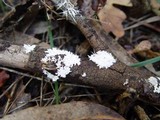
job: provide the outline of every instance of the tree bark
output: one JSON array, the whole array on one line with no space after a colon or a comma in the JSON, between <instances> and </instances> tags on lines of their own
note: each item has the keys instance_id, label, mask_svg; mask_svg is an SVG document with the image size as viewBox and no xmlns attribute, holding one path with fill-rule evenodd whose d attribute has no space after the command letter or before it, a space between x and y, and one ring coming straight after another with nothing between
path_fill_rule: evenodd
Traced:
<instances>
[{"instance_id":1,"label":"tree bark","mask_svg":"<svg viewBox=\"0 0 160 120\"><path fill-rule=\"evenodd\" d=\"M78 66L74 66L71 70L72 72L68 75L67 76L64 81L67 82L82 84L93 86L99 89L104 90L114 90L120 92L126 91L138 93L143 97L144 96L149 100L159 104L159 94L153 92L154 88L147 80L150 77L154 75L147 71L140 71L142 70L132 68L127 66L118 60L117 61L114 65L107 69L99 69L96 64L91 61L87 60L82 60L80 65ZM30 53L26 53L23 46L11 44L8 43L6 47L6 43L0 42L1 49L0 54L0 64L6 66L18 68L28 70L34 72L32 71L37 71L42 72L42 66L41 59L45 56L45 52L47 49L40 47L42 46L37 46L34 51ZM86 73L86 77L81 77L84 72ZM125 83L127 79L128 83L125 84Z\"/></svg>"}]
</instances>

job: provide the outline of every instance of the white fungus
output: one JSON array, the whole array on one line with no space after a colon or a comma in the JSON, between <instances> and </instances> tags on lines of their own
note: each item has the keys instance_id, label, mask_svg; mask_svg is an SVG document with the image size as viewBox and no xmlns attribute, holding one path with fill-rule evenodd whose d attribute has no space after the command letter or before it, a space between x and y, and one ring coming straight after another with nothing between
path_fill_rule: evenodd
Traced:
<instances>
[{"instance_id":1,"label":"white fungus","mask_svg":"<svg viewBox=\"0 0 160 120\"><path fill-rule=\"evenodd\" d=\"M36 45L23 44L25 45L23 46L25 50L26 53L29 53L35 49Z\"/></svg>"},{"instance_id":2,"label":"white fungus","mask_svg":"<svg viewBox=\"0 0 160 120\"><path fill-rule=\"evenodd\" d=\"M86 77L86 73L84 72L82 75L82 77Z\"/></svg>"},{"instance_id":3,"label":"white fungus","mask_svg":"<svg viewBox=\"0 0 160 120\"><path fill-rule=\"evenodd\" d=\"M56 68L57 72L51 77L56 77L54 76L65 78L67 74L68 75L71 71L71 68L75 65L80 65L80 60L79 56L76 55L70 52L65 50L61 50L56 48L51 48L53 49L48 49L48 50L44 52L46 52L46 56L41 60L42 62L43 63L48 64L46 63L51 63L53 62L56 66ZM50 74L49 76L51 76Z\"/></svg>"},{"instance_id":4,"label":"white fungus","mask_svg":"<svg viewBox=\"0 0 160 120\"><path fill-rule=\"evenodd\" d=\"M154 91L152 92L159 93L160 93L160 77L151 77L148 79L149 83L151 83L152 86L154 86Z\"/></svg>"},{"instance_id":5,"label":"white fungus","mask_svg":"<svg viewBox=\"0 0 160 120\"><path fill-rule=\"evenodd\" d=\"M95 63L96 63L99 68L106 68L106 69L112 66L116 61L116 58L115 60L112 54L107 52L108 51L99 51L95 53L90 56L89 55L89 59Z\"/></svg>"},{"instance_id":6,"label":"white fungus","mask_svg":"<svg viewBox=\"0 0 160 120\"><path fill-rule=\"evenodd\" d=\"M128 84L129 83L129 79L125 79L127 80L123 83L124 86Z\"/></svg>"},{"instance_id":7,"label":"white fungus","mask_svg":"<svg viewBox=\"0 0 160 120\"><path fill-rule=\"evenodd\" d=\"M59 77L52 74L46 70L44 68L43 73L48 76L46 77L50 79L53 81L57 81L59 78Z\"/></svg>"}]
</instances>

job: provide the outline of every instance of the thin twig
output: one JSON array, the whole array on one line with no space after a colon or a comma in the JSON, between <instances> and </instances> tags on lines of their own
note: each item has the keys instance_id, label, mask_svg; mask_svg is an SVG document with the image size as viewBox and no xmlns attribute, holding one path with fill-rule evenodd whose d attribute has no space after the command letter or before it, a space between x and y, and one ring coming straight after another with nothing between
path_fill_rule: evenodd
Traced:
<instances>
[{"instance_id":1,"label":"thin twig","mask_svg":"<svg viewBox=\"0 0 160 120\"><path fill-rule=\"evenodd\" d=\"M43 86L44 83L42 79L41 83L40 92L40 106L42 106L43 96L43 88L44 84Z\"/></svg>"},{"instance_id":2,"label":"thin twig","mask_svg":"<svg viewBox=\"0 0 160 120\"><path fill-rule=\"evenodd\" d=\"M126 28L124 29L127 30L132 29L142 25L146 25L144 24L149 23L160 21L160 16L155 16L153 17L152 17L137 23Z\"/></svg>"},{"instance_id":3,"label":"thin twig","mask_svg":"<svg viewBox=\"0 0 160 120\"><path fill-rule=\"evenodd\" d=\"M23 80L21 79L25 77L23 76L22 76L13 83L0 95L0 99L12 88L15 84L21 80Z\"/></svg>"},{"instance_id":4,"label":"thin twig","mask_svg":"<svg viewBox=\"0 0 160 120\"><path fill-rule=\"evenodd\" d=\"M13 95L15 95L15 91L17 87L18 84L16 83L13 87L11 93L10 92L10 97L9 97L5 106L4 113L3 111L3 116L4 116L8 113L12 99L13 99Z\"/></svg>"},{"instance_id":5,"label":"thin twig","mask_svg":"<svg viewBox=\"0 0 160 120\"><path fill-rule=\"evenodd\" d=\"M33 79L31 77L30 80L26 83L24 87L22 87L22 88L17 95L13 101L12 104L11 104L6 112L8 113L18 98L24 91L25 89L28 85Z\"/></svg>"},{"instance_id":6,"label":"thin twig","mask_svg":"<svg viewBox=\"0 0 160 120\"><path fill-rule=\"evenodd\" d=\"M14 73L19 74L19 75L29 77L34 79L41 80L39 81L43 80L43 79L39 77L35 77L35 76L24 73L18 71L8 68L4 67L0 67L0 69ZM47 80L46 79L46 81L47 81Z\"/></svg>"}]
</instances>

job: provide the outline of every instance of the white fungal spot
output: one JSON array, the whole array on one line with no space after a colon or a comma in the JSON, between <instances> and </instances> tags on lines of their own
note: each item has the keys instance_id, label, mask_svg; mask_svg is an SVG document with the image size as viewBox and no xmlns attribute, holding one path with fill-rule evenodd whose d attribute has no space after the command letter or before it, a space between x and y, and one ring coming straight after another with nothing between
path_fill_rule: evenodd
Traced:
<instances>
[{"instance_id":1,"label":"white fungal spot","mask_svg":"<svg viewBox=\"0 0 160 120\"><path fill-rule=\"evenodd\" d=\"M129 83L129 79L125 79L127 80L123 83L123 85L127 85Z\"/></svg>"},{"instance_id":2,"label":"white fungal spot","mask_svg":"<svg viewBox=\"0 0 160 120\"><path fill-rule=\"evenodd\" d=\"M52 74L46 70L44 68L43 73L48 76L46 77L50 79L53 81L57 81L59 78L59 77Z\"/></svg>"},{"instance_id":3,"label":"white fungal spot","mask_svg":"<svg viewBox=\"0 0 160 120\"><path fill-rule=\"evenodd\" d=\"M53 65L53 62L56 66L57 73L56 71L55 76L65 78L67 74L68 75L71 71L71 68L75 65L80 65L80 61L81 61L79 57L79 56L76 55L70 52L65 50L61 50L56 48L51 48L53 49L48 49L48 50L44 52L46 52L46 56L43 58L42 58L41 62L47 64L52 63Z\"/></svg>"},{"instance_id":4,"label":"white fungal spot","mask_svg":"<svg viewBox=\"0 0 160 120\"><path fill-rule=\"evenodd\" d=\"M86 73L84 72L82 75L82 77L86 77Z\"/></svg>"},{"instance_id":5,"label":"white fungal spot","mask_svg":"<svg viewBox=\"0 0 160 120\"><path fill-rule=\"evenodd\" d=\"M148 79L149 83L152 83L150 84L154 86L154 91L152 92L159 93L160 93L160 77L151 77Z\"/></svg>"},{"instance_id":6,"label":"white fungal spot","mask_svg":"<svg viewBox=\"0 0 160 120\"><path fill-rule=\"evenodd\" d=\"M26 53L29 53L35 49L36 45L23 44L25 45L23 46L25 50Z\"/></svg>"},{"instance_id":7,"label":"white fungal spot","mask_svg":"<svg viewBox=\"0 0 160 120\"><path fill-rule=\"evenodd\" d=\"M89 59L95 63L96 63L99 68L106 68L106 69L112 66L116 61L116 58L115 60L112 54L107 52L108 51L99 51L95 53L90 56L89 55Z\"/></svg>"},{"instance_id":8,"label":"white fungal spot","mask_svg":"<svg viewBox=\"0 0 160 120\"><path fill-rule=\"evenodd\" d=\"M71 72L70 67L67 66L63 67L64 66L60 67L57 69L57 71L56 75L61 77L63 78L67 77L65 76Z\"/></svg>"}]
</instances>

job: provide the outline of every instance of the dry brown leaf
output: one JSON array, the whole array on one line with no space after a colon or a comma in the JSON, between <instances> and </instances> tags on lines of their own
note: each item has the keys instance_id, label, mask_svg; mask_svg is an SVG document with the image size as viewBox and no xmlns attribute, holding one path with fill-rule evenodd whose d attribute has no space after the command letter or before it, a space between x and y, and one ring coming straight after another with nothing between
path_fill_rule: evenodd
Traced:
<instances>
[{"instance_id":1,"label":"dry brown leaf","mask_svg":"<svg viewBox=\"0 0 160 120\"><path fill-rule=\"evenodd\" d=\"M117 37L122 37L124 34L124 30L122 24L122 23L126 18L126 16L124 12L117 8L112 5L115 4L126 6L132 6L131 2L129 1L131 0L107 0L106 3L106 5L99 11L98 16L102 24L102 26L105 30L107 32L111 32Z\"/></svg>"},{"instance_id":2,"label":"dry brown leaf","mask_svg":"<svg viewBox=\"0 0 160 120\"><path fill-rule=\"evenodd\" d=\"M71 103L67 103L58 105L43 107L32 107L10 115L6 116L0 120L2 120L40 120L125 120L123 117L109 108L106 107L98 104L86 102L69 102Z\"/></svg>"},{"instance_id":3,"label":"dry brown leaf","mask_svg":"<svg viewBox=\"0 0 160 120\"><path fill-rule=\"evenodd\" d=\"M141 42L135 47L134 52L138 52L148 50L150 50L152 46L150 41L146 40L145 40Z\"/></svg>"},{"instance_id":4,"label":"dry brown leaf","mask_svg":"<svg viewBox=\"0 0 160 120\"><path fill-rule=\"evenodd\" d=\"M157 1L159 0L151 0L151 4L152 8L154 8L158 10L160 7L160 2Z\"/></svg>"},{"instance_id":5,"label":"dry brown leaf","mask_svg":"<svg viewBox=\"0 0 160 120\"><path fill-rule=\"evenodd\" d=\"M149 59L152 58L159 56L160 56L160 53L156 52L151 50L152 45L150 41L146 40L145 40L141 42L136 46L135 47L133 50L129 51L130 54L134 54L135 53L142 57Z\"/></svg>"},{"instance_id":6,"label":"dry brown leaf","mask_svg":"<svg viewBox=\"0 0 160 120\"><path fill-rule=\"evenodd\" d=\"M150 0L150 2L152 9L156 14L160 16L160 1L158 0Z\"/></svg>"}]
</instances>

